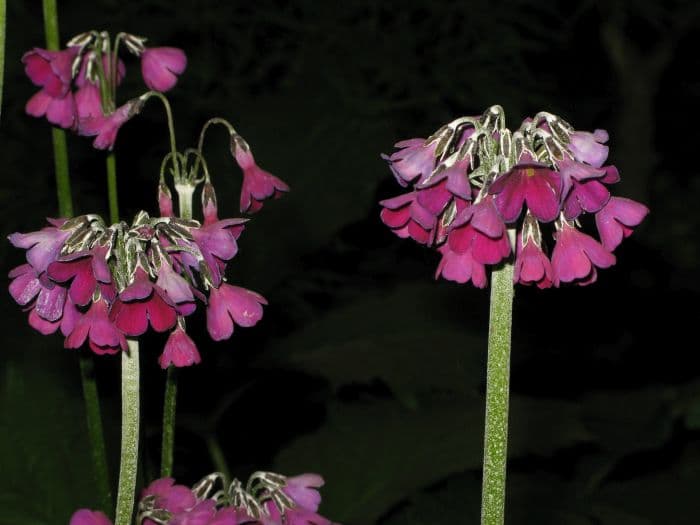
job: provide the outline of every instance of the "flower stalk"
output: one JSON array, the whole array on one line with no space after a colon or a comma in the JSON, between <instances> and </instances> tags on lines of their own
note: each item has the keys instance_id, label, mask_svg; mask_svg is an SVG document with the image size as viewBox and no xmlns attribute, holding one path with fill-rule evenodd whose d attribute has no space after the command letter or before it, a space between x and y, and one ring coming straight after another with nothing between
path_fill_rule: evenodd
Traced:
<instances>
[{"instance_id":1,"label":"flower stalk","mask_svg":"<svg viewBox=\"0 0 700 525\"><path fill-rule=\"evenodd\" d=\"M511 334L512 328L512 310L514 294L513 279L513 264L509 261L492 272L488 345L484 447L481 525L500 525L504 524L508 429Z\"/></svg>"},{"instance_id":2,"label":"flower stalk","mask_svg":"<svg viewBox=\"0 0 700 525\"><path fill-rule=\"evenodd\" d=\"M175 366L170 365L167 370L165 387L163 417L160 477L170 477L172 474L172 469L174 453L175 424L176 414L177 380Z\"/></svg>"},{"instance_id":3,"label":"flower stalk","mask_svg":"<svg viewBox=\"0 0 700 525\"><path fill-rule=\"evenodd\" d=\"M96 484L100 498L100 507L107 511L112 508L112 496L109 479L106 451L99 399L94 371L94 365L93 356L80 353L79 364L83 395L86 414L86 421ZM73 208L68 159L66 136L64 130L53 128L52 133L59 216L64 217L71 217L73 213ZM59 33L56 0L43 0L43 8L45 32L47 48L53 50L59 50ZM1 30L2 39L6 31ZM4 23L4 11L1 18Z\"/></svg>"},{"instance_id":4,"label":"flower stalk","mask_svg":"<svg viewBox=\"0 0 700 525\"><path fill-rule=\"evenodd\" d=\"M113 224L119 222L119 210L117 185L116 162L115 154L111 151L106 158L107 184L110 222Z\"/></svg>"},{"instance_id":5,"label":"flower stalk","mask_svg":"<svg viewBox=\"0 0 700 525\"><path fill-rule=\"evenodd\" d=\"M122 352L122 414L121 453L115 525L127 525L131 524L134 507L136 482L138 463L139 425L139 344L137 340L128 338L128 352Z\"/></svg>"}]
</instances>

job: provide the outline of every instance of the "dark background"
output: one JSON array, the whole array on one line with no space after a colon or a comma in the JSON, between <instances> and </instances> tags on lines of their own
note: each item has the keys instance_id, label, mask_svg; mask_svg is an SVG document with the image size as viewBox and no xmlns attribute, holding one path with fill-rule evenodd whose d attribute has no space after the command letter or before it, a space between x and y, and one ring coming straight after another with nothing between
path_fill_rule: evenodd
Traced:
<instances>
[{"instance_id":1,"label":"dark background","mask_svg":"<svg viewBox=\"0 0 700 525\"><path fill-rule=\"evenodd\" d=\"M260 165L289 182L292 193L269 204L249 224L228 274L231 282L262 292L271 302L257 328L236 330L232 340L214 345L204 333L201 312L192 325L204 362L180 373L175 476L188 484L225 465L240 479L261 468L293 474L311 470L325 475L323 513L346 525L478 523L488 291L432 279L438 253L394 237L379 221L377 201L401 193L379 155L401 139L427 135L456 116L479 113L494 103L505 106L509 127L544 108L561 115L579 129L608 128L612 159L623 175L617 193L645 202L653 211L636 233L617 250L618 264L591 287L541 291L517 288L512 363L511 436L507 511L509 524L595 525L697 524L700 477L700 363L696 343L699 253L697 204L700 197L696 124L700 97L700 11L695 2L552 2L477 0L458 2L294 1L60 1L62 40L91 28L149 36L151 44L184 47L190 65L171 94L180 146L194 145L200 127L209 116L228 117L251 144ZM96 507L75 354L62 348L60 336L42 337L28 327L25 316L6 293L0 304L2 323L0 370L0 524L62 524L76 507ZM22 107L34 91L20 64L22 52L43 42L40 2L9 2L5 94L0 137L2 234L39 229L57 210L48 123L25 116ZM121 130L116 148L123 217L143 208L154 213L158 166L168 147L162 110L154 102ZM165 337L148 337L142 347L145 481L157 473L163 374L156 362ZM106 213L104 154L91 148L89 139L68 137L76 211ZM240 175L228 152L225 132L212 132L206 149L223 216L237 216ZM119 359L102 356L97 366L113 476L118 471ZM137 60L126 56L127 78L119 93L122 101L143 92ZM3 273L22 262L22 252L0 243Z\"/></svg>"}]
</instances>

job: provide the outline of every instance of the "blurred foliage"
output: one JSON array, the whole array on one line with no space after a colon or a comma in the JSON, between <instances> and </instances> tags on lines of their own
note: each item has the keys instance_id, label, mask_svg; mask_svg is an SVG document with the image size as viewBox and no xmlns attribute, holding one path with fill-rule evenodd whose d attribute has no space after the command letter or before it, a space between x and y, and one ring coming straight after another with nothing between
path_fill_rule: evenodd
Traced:
<instances>
[{"instance_id":1,"label":"blurred foliage","mask_svg":"<svg viewBox=\"0 0 700 525\"><path fill-rule=\"evenodd\" d=\"M692 2L552 2L473 0L468 2L263 0L255 3L203 0L174 3L164 0L61 2L63 39L92 27L147 35L153 45L179 45L188 52L189 68L172 94L180 146L194 143L200 126L209 115L228 117L251 144L260 164L290 183L293 192L266 207L249 223L230 273L230 281L260 291L271 301L262 324L220 344L206 343L201 318L190 323L204 363L181 373L175 476L187 483L224 466L240 477L260 468L321 472L325 477L323 513L348 525L478 523L488 292L431 280L436 254L393 237L379 222L376 201L400 193L379 155L399 139L429 134L446 120L498 103L506 107L510 123L546 107L582 128L610 128L612 160L622 169L624 192L648 196L652 215L618 253L618 265L588 289L519 290L516 297L508 516L509 523L547 525L695 524L700 460L700 357L688 347L698 312L699 218L693 212L700 190L691 124L697 121L700 89L697 19ZM57 338L34 335L8 296L1 304L3 323L0 365L0 523L65 523L73 508L94 505L75 362ZM33 91L20 66L22 52L43 42L37 3L15 2L9 6L6 94L0 133L0 206L4 234L35 229L56 210L47 124L23 115L23 105ZM156 172L167 147L161 109L154 104L122 129L116 146L123 216L155 207ZM647 132L647 157L616 147L621 135L636 143L622 116L636 112L624 94L620 72L632 74L666 42L674 47L657 77L643 76L648 113L635 126ZM155 361L164 339L152 336L143 344L144 470L149 480L157 462L163 376ZM77 210L106 211L103 156L78 136L69 139ZM206 149L223 216L237 215L239 175L229 155L224 132L209 137ZM103 358L97 364L112 458L118 453L118 359ZM127 60L128 75L119 93L123 100L141 93L137 62ZM628 54L616 63L606 30L623 39ZM4 271L21 262L18 251L0 243ZM219 446L227 465L209 455Z\"/></svg>"}]
</instances>

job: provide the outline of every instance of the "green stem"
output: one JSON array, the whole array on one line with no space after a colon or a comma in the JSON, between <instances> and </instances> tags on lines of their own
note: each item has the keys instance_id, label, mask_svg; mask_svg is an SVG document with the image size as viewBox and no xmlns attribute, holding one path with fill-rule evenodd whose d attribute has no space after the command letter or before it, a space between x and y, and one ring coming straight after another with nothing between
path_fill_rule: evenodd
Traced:
<instances>
[{"instance_id":1,"label":"green stem","mask_svg":"<svg viewBox=\"0 0 700 525\"><path fill-rule=\"evenodd\" d=\"M510 359L513 295L513 264L509 262L492 272L488 349L483 476L481 525L500 525L504 524L508 426Z\"/></svg>"},{"instance_id":2,"label":"green stem","mask_svg":"<svg viewBox=\"0 0 700 525\"><path fill-rule=\"evenodd\" d=\"M138 466L139 426L139 345L136 339L128 339L128 352L122 352L122 415L121 454L115 525L130 525L134 508L136 481Z\"/></svg>"},{"instance_id":3,"label":"green stem","mask_svg":"<svg viewBox=\"0 0 700 525\"><path fill-rule=\"evenodd\" d=\"M206 436L206 445L208 450L214 467L217 472L221 472L227 480L231 479L230 471L221 446L215 433L213 433Z\"/></svg>"},{"instance_id":4,"label":"green stem","mask_svg":"<svg viewBox=\"0 0 700 525\"><path fill-rule=\"evenodd\" d=\"M170 144L175 180L176 183L181 180L181 173L179 159L177 151L173 116L171 107L167 98L162 93L155 91L150 91L139 97L143 104L150 98L153 97L160 99L164 106L166 113L169 135Z\"/></svg>"},{"instance_id":5,"label":"green stem","mask_svg":"<svg viewBox=\"0 0 700 525\"><path fill-rule=\"evenodd\" d=\"M167 370L166 384L165 389L163 415L162 443L161 454L161 463L160 478L169 477L172 473L173 458L176 410L177 379L175 366L170 365Z\"/></svg>"},{"instance_id":6,"label":"green stem","mask_svg":"<svg viewBox=\"0 0 700 525\"><path fill-rule=\"evenodd\" d=\"M5 56L6 24L6 0L0 0L0 118L2 113L2 99L4 79L4 60Z\"/></svg>"},{"instance_id":7,"label":"green stem","mask_svg":"<svg viewBox=\"0 0 700 525\"><path fill-rule=\"evenodd\" d=\"M110 222L113 224L119 222L119 210L117 185L116 164L115 154L111 151L106 158L107 181Z\"/></svg>"},{"instance_id":8,"label":"green stem","mask_svg":"<svg viewBox=\"0 0 700 525\"><path fill-rule=\"evenodd\" d=\"M105 443L102 422L99 399L94 372L94 357L90 355L80 355L80 371L86 415L86 421L93 461L95 481L100 497L100 505L104 511L109 512L113 505L109 477ZM68 159L66 135L62 129L53 128L52 133L59 216L64 217L71 217L73 213L73 208ZM45 31L47 48L51 50L59 50L59 33L56 0L43 0L43 7Z\"/></svg>"}]
</instances>

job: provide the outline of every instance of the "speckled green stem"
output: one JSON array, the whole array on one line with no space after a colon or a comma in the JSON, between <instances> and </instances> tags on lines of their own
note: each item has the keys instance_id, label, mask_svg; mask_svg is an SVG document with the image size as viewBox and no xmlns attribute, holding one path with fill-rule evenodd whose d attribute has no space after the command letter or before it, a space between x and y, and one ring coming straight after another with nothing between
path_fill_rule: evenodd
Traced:
<instances>
[{"instance_id":1,"label":"speckled green stem","mask_svg":"<svg viewBox=\"0 0 700 525\"><path fill-rule=\"evenodd\" d=\"M79 356L80 372L86 416L86 421L96 484L100 500L100 508L108 514L113 506L112 494L110 485L106 452L99 399L94 370L94 356L88 353L81 352ZM58 204L58 212L61 217L71 217L73 213L73 208L68 159L66 136L64 130L53 128L52 133ZM59 33L56 0L43 0L43 8L45 31L47 48L51 50L59 50Z\"/></svg>"},{"instance_id":2,"label":"speckled green stem","mask_svg":"<svg viewBox=\"0 0 700 525\"><path fill-rule=\"evenodd\" d=\"M492 272L488 347L485 425L481 525L504 525L507 452L510 360L512 317L512 309L514 293L513 282L513 263L507 263Z\"/></svg>"},{"instance_id":3,"label":"speckled green stem","mask_svg":"<svg viewBox=\"0 0 700 525\"><path fill-rule=\"evenodd\" d=\"M172 473L172 469L174 453L175 426L176 412L177 382L177 369L171 364L167 370L164 399L162 436L161 459L161 465L160 474L161 478L166 477L170 477Z\"/></svg>"},{"instance_id":4,"label":"speckled green stem","mask_svg":"<svg viewBox=\"0 0 700 525\"><path fill-rule=\"evenodd\" d=\"M128 352L122 352L122 418L121 441L121 453L115 525L131 525L134 508L135 493L138 464L139 430L139 392L140 388L139 377L139 342L134 339L128 339Z\"/></svg>"},{"instance_id":5,"label":"speckled green stem","mask_svg":"<svg viewBox=\"0 0 700 525\"><path fill-rule=\"evenodd\" d=\"M110 221L113 224L119 222L119 215L118 194L117 185L116 162L115 154L111 151L106 158L107 183L108 189L108 197Z\"/></svg>"}]
</instances>

